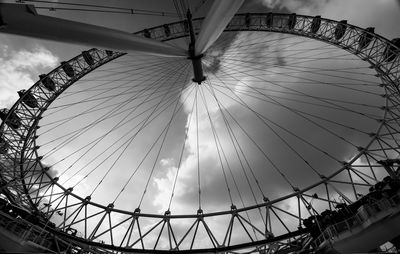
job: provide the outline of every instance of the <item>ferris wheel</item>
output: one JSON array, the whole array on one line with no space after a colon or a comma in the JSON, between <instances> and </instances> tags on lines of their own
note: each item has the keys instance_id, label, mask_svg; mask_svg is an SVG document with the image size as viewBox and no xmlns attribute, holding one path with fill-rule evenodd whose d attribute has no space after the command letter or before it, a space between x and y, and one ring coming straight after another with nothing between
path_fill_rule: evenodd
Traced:
<instances>
[{"instance_id":1,"label":"ferris wheel","mask_svg":"<svg viewBox=\"0 0 400 254\"><path fill-rule=\"evenodd\" d=\"M0 31L93 46L61 64L49 73L40 75L39 80L28 89L19 91L20 99L8 110L0 110L0 157L2 193L12 205L29 212L45 234L51 234L62 240L57 251L63 246L73 253L157 253L181 251L187 253L288 253L298 251L310 251L318 247L315 242L329 224L321 219L326 215L333 221L347 218L341 212L359 208L365 200L386 182L395 186L399 177L399 123L400 39L388 40L374 33L374 28L363 28L317 16L275 13L236 13L243 1L215 1L206 17L192 19L190 10L182 21L160 25L131 34L107 28L38 15L33 5L1 4Z\"/></svg>"}]
</instances>

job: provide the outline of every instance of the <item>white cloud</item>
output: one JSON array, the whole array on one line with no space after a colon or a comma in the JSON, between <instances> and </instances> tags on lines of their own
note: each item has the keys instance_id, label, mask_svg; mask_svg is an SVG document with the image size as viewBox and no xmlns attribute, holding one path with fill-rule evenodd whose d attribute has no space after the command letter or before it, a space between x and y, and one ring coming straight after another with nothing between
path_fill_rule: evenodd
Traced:
<instances>
[{"instance_id":1,"label":"white cloud","mask_svg":"<svg viewBox=\"0 0 400 254\"><path fill-rule=\"evenodd\" d=\"M169 166L173 165L174 161L173 158L165 158L160 160L160 164L165 167L165 166Z\"/></svg>"},{"instance_id":2,"label":"white cloud","mask_svg":"<svg viewBox=\"0 0 400 254\"><path fill-rule=\"evenodd\" d=\"M45 48L41 47L37 47L31 50L24 49L17 51L11 49L6 45L2 45L0 49L1 54L0 59L0 107L10 107L18 98L16 91L23 89L26 89L33 85L37 79L38 74L55 66L58 62L58 58Z\"/></svg>"},{"instance_id":3,"label":"white cloud","mask_svg":"<svg viewBox=\"0 0 400 254\"><path fill-rule=\"evenodd\" d=\"M160 213L165 212L168 208L168 206L171 194L171 190L173 185L176 172L177 168L172 166L169 166L164 164L167 159L162 159L160 164L164 167L166 166L167 168L167 172L165 176L164 177L156 178L154 180L154 184L155 184L158 191L159 191L157 195L155 196L153 201L153 205L160 208L159 211ZM178 189L175 193L175 195L179 195L181 193ZM182 185L180 187L182 190Z\"/></svg>"},{"instance_id":4,"label":"white cloud","mask_svg":"<svg viewBox=\"0 0 400 254\"><path fill-rule=\"evenodd\" d=\"M185 146L185 156L182 161L178 176L176 188L174 192L173 205L173 213L195 213L198 195L197 170L198 153L197 152L197 125L195 115L189 113L187 117L186 130L187 128L187 138ZM214 138L210 130L210 121L205 107L204 107L200 101L198 111L198 122L200 142L199 149L201 168L201 190L205 189L215 179L214 176L218 175L217 179L221 179L219 175L221 171L219 168L217 151L216 151ZM161 207L160 211L164 211L167 209L175 177L178 169L176 165L171 158L165 159L165 158L160 161L161 166L166 170L161 170L166 173L155 178L154 183L158 193L155 195L153 204L158 207ZM218 124L217 117L218 111L209 109L211 118ZM190 203L185 203L190 195ZM191 104L193 100L188 100L187 104ZM192 105L185 105L188 110ZM214 106L210 105L211 109Z\"/></svg>"}]
</instances>

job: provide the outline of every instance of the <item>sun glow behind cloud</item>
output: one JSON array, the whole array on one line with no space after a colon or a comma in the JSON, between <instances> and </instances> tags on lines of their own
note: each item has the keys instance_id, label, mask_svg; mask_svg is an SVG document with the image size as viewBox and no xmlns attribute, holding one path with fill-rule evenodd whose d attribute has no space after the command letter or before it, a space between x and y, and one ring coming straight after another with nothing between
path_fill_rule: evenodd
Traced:
<instances>
[{"instance_id":1,"label":"sun glow behind cloud","mask_svg":"<svg viewBox=\"0 0 400 254\"><path fill-rule=\"evenodd\" d=\"M299 89L296 83L304 79L319 79L319 76L311 73L300 73L293 69L291 76L286 76L285 63L291 68L291 62L299 61L288 56L298 47L296 46L284 49L279 44L249 53L244 59L260 59L259 56L266 56L271 63L266 69L253 72L251 76L243 75L233 79L234 75L228 77L227 73L233 73L238 67L234 67L237 60L232 57L236 52L237 42L232 49L226 48L227 56L221 53L211 53L212 57L217 54L220 59L221 65L215 73L209 73L210 87L214 86L224 109L233 113L247 129L252 129L253 138L266 149L268 155L275 156L273 160L278 163L283 163L283 169L289 178L298 186L303 187L318 179L307 171L308 179L300 177L300 173L290 169L297 164L298 170L305 169L300 166L301 162L284 162L286 157L292 160L297 159L288 152L281 152L279 142L273 134L259 128L256 123L259 119L254 118L247 110L237 105L239 98L259 112L272 118L292 129L293 122L287 112L272 104L267 109L265 103L261 102L259 97L250 97L249 91L253 89L271 89L271 95L281 96L291 89ZM198 88L206 94L205 103L200 104L198 114L199 134L196 129L195 112L188 115L186 127L190 126L186 143L186 148L188 155L182 162L178 184L179 188L178 194L174 197L174 210L181 214L186 206L184 200L196 203L197 153L197 134L200 138L200 163L206 162L202 166L201 171L204 178L202 183L203 195L208 192L212 199L219 200L225 197L225 207L229 204L227 192L220 185L224 186L218 152L216 148L221 146L230 159L230 166L238 178L243 180L245 176L240 171L240 161L236 159L235 150L225 125L219 106L213 99L212 93L207 90L208 82ZM270 164L257 151L241 131L239 127L232 124L235 135L243 141L243 147L251 163L255 168L256 176L269 183L264 187L268 197L276 197L292 191L272 169ZM305 130L316 127L305 123L306 128L299 125L295 132L300 133L304 137L334 154L340 160L346 160L349 155L357 152L344 144L336 144L336 139L320 129L310 132ZM171 158L166 158L167 164L163 164L168 173L155 178L155 185L158 189L154 204L165 210L169 201L170 188L173 184L177 168L177 161ZM318 170L327 174L336 167L341 166L322 158L318 159L312 156L313 151L303 147L297 140L286 137L304 154L317 165ZM301 92L307 92L311 101L320 96L327 96L333 93L339 93L334 97L351 98L356 94L349 94L345 95L322 85L321 87L300 88ZM320 109L295 101L301 98L294 94L286 97L288 105L323 116L323 113L315 111ZM327 60L318 62L318 67L325 68L350 68L360 65L360 62L350 62L345 64ZM240 187L244 193L244 204L250 204L254 202L249 190L244 181ZM329 116L332 121L342 122L347 118L350 124L352 116L336 112ZM265 37L253 38L249 34L243 33L238 36L237 41L262 41ZM234 199L234 203L242 205L228 172L228 179ZM226 76L226 81L233 89L219 87L217 76ZM279 39L286 44L294 44L296 40L292 41L279 35L268 35L270 39ZM324 82L341 82L345 79L329 77L331 73L325 72ZM281 86L269 85L256 79L257 75L267 79L272 83L280 81ZM320 47L322 44L310 42L309 44L298 46L307 48ZM209 199L209 209L217 209L219 203ZM324 53L324 57L335 57L340 51L330 49L333 53ZM185 107L189 113L193 105L193 100L188 99ZM296 66L306 68L317 67L311 63L304 63ZM212 122L216 132L219 136L219 140L215 141L210 122ZM236 94L237 98L224 97L222 92ZM365 122L364 127L373 126L374 122L360 120ZM356 133L346 134L346 130L334 130L345 135L357 135ZM348 138L355 139L362 143L363 138L354 136ZM320 143L320 139L326 139L331 145ZM267 174L268 180L262 176L265 170L271 171ZM182 193L193 198L180 199ZM255 68L263 65L262 60L258 63L254 63ZM376 105L380 105L379 98L374 98ZM220 179L217 185L212 181L218 177ZM298 119L298 125L305 120ZM307 53L303 53L304 58L307 59ZM224 164L226 171L228 165ZM374 82L378 79L371 78Z\"/></svg>"}]
</instances>

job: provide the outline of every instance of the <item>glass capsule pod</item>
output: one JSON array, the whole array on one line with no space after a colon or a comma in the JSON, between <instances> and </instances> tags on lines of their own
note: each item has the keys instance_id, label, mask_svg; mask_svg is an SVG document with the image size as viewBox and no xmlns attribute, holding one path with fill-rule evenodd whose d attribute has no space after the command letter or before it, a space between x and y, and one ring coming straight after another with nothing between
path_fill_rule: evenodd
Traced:
<instances>
[{"instance_id":1,"label":"glass capsule pod","mask_svg":"<svg viewBox=\"0 0 400 254\"><path fill-rule=\"evenodd\" d=\"M56 87L54 81L48 76L44 74L40 74L42 75L39 75L39 77L43 85L47 90L51 91L55 91Z\"/></svg>"},{"instance_id":2,"label":"glass capsule pod","mask_svg":"<svg viewBox=\"0 0 400 254\"><path fill-rule=\"evenodd\" d=\"M390 42L393 44L387 44L383 53L383 54L385 61L390 62L394 60L395 58L399 53L398 47L399 49L400 47L400 38L395 38ZM394 44L395 46L391 45Z\"/></svg>"},{"instance_id":3,"label":"glass capsule pod","mask_svg":"<svg viewBox=\"0 0 400 254\"><path fill-rule=\"evenodd\" d=\"M164 32L166 37L169 37L171 35L171 31L169 25L165 24L163 26Z\"/></svg>"},{"instance_id":4,"label":"glass capsule pod","mask_svg":"<svg viewBox=\"0 0 400 254\"><path fill-rule=\"evenodd\" d=\"M245 18L245 23L246 27L250 27L251 23L251 17L249 13L246 13Z\"/></svg>"},{"instance_id":5,"label":"glass capsule pod","mask_svg":"<svg viewBox=\"0 0 400 254\"><path fill-rule=\"evenodd\" d=\"M0 154L4 154L7 153L8 149L9 149L9 145L7 141L6 141L2 138L0 136Z\"/></svg>"},{"instance_id":6,"label":"glass capsule pod","mask_svg":"<svg viewBox=\"0 0 400 254\"><path fill-rule=\"evenodd\" d=\"M292 30L292 28L293 30L296 24L297 18L297 17L296 13L291 13L293 14L290 14L288 21L288 29Z\"/></svg>"},{"instance_id":7,"label":"glass capsule pod","mask_svg":"<svg viewBox=\"0 0 400 254\"><path fill-rule=\"evenodd\" d=\"M373 37L374 29L376 28L372 27L367 27L369 28L366 28L364 32L363 32L359 38L359 48L360 50L365 48L369 45L372 40L374 36Z\"/></svg>"},{"instance_id":8,"label":"glass capsule pod","mask_svg":"<svg viewBox=\"0 0 400 254\"><path fill-rule=\"evenodd\" d=\"M151 38L151 34L149 30L148 29L144 29L143 34L144 32L144 37L149 38Z\"/></svg>"},{"instance_id":9,"label":"glass capsule pod","mask_svg":"<svg viewBox=\"0 0 400 254\"><path fill-rule=\"evenodd\" d=\"M0 119L6 123L9 126L14 129L17 129L21 127L22 123L21 124L21 119L13 112L9 112L9 110L7 109L3 109L1 110L0 111Z\"/></svg>"},{"instance_id":10,"label":"glass capsule pod","mask_svg":"<svg viewBox=\"0 0 400 254\"><path fill-rule=\"evenodd\" d=\"M266 25L269 29L270 28L273 26L273 12L272 14L271 12L267 14L266 19Z\"/></svg>"},{"instance_id":11,"label":"glass capsule pod","mask_svg":"<svg viewBox=\"0 0 400 254\"><path fill-rule=\"evenodd\" d=\"M82 56L86 63L91 66L95 64L93 63L95 63L93 58L89 51L82 51Z\"/></svg>"},{"instance_id":12,"label":"glass capsule pod","mask_svg":"<svg viewBox=\"0 0 400 254\"><path fill-rule=\"evenodd\" d=\"M64 71L66 75L70 77L74 77L75 76L75 72L72 66L67 62L63 61L62 63L61 61L63 71Z\"/></svg>"},{"instance_id":13,"label":"glass capsule pod","mask_svg":"<svg viewBox=\"0 0 400 254\"><path fill-rule=\"evenodd\" d=\"M113 55L113 51L109 50L104 51L106 52L107 56L111 57Z\"/></svg>"},{"instance_id":14,"label":"glass capsule pod","mask_svg":"<svg viewBox=\"0 0 400 254\"><path fill-rule=\"evenodd\" d=\"M314 34L316 34L320 28L321 22L321 16L317 15L319 16L315 16L312 21L310 28L310 32Z\"/></svg>"},{"instance_id":15,"label":"glass capsule pod","mask_svg":"<svg viewBox=\"0 0 400 254\"><path fill-rule=\"evenodd\" d=\"M346 31L347 27L347 20L343 20L341 21L340 21L337 25L335 29L334 35L336 40L340 40L344 35Z\"/></svg>"},{"instance_id":16,"label":"glass capsule pod","mask_svg":"<svg viewBox=\"0 0 400 254\"><path fill-rule=\"evenodd\" d=\"M18 93L19 97L20 97L24 104L31 108L37 108L39 106L38 103L37 99L34 96L30 91L23 90L19 90Z\"/></svg>"}]
</instances>

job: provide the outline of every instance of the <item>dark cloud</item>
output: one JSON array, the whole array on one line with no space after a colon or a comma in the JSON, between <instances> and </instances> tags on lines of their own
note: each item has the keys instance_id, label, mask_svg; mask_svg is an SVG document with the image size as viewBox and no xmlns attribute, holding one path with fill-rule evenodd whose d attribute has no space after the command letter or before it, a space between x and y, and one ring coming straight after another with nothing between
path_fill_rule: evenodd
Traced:
<instances>
[{"instance_id":1,"label":"dark cloud","mask_svg":"<svg viewBox=\"0 0 400 254\"><path fill-rule=\"evenodd\" d=\"M312 148L285 132L274 126L277 131L298 151L322 174L328 176L343 166L342 162L350 159L353 154L357 153L357 149L310 122L275 105L253 102L253 109L271 118L276 122L292 131L303 139L315 144L340 161L336 162L323 153ZM295 71L292 64L297 60L286 56L297 46L292 46L288 52L278 43L275 49L278 53L271 55L272 62L275 66L265 68L267 73L261 74L253 71L253 73L265 78L264 86L285 92L292 91L300 91L312 97L306 99L312 103L322 102L311 98L329 97L361 103L366 100L378 106L382 104L381 98L377 96L362 95L345 89L341 90L322 85L311 87L303 86L301 81L313 80L318 83L340 83L348 78L357 77L346 74L335 78L324 72L319 73L304 71L297 74L292 78L286 76L285 72ZM294 185L296 187L303 188L320 180L319 176L312 171L304 162L297 157L278 139L276 135L266 129L257 129L257 120L239 105L231 105L228 110L233 113L237 121L243 124L245 129L252 133L256 133L254 137L261 146L265 147L265 151ZM316 119L313 120L358 145L362 146L366 144L371 137L338 126L333 123L355 124L362 129L374 129L378 123L373 119L367 119L345 111L332 110L328 108L315 108L294 102L280 101L286 105L324 118L328 116L332 123ZM243 148L250 163L267 196L273 198L288 194L293 191L272 166L257 149L244 142ZM243 191L242 195L245 201L250 203L254 202L239 163L235 158L234 152L230 150L230 162L235 171L236 177L241 180L238 188ZM218 201L226 197L226 193L222 189L219 181L210 181L204 189L211 194L209 201L214 207L219 205ZM265 67L265 62L260 56L270 55L264 49L252 51L247 55L241 54L239 60L253 59L254 68ZM360 62L356 63L321 61L318 66L313 67L331 69L359 67ZM227 73L230 65L226 65L226 61L220 63L220 76ZM241 70L240 65L236 66L232 65L229 73L241 77L240 73L235 74L236 70ZM267 75L270 71L274 73L284 72L279 78L272 78ZM288 84L282 83L283 87L277 87L273 80L287 80ZM338 189L351 193L350 185L343 184ZM255 80L243 80L242 85L254 86ZM346 171L337 177L337 179L349 181ZM197 196L194 191L189 197L181 202L189 202ZM217 163L207 168L212 172L218 168ZM233 79L228 84L233 87L239 82ZM234 132L243 134L238 126L234 126ZM371 114L379 114L381 110L377 109ZM379 93L377 86L372 91ZM311 43L310 48L319 46ZM307 53L300 55L307 59ZM286 65L289 69L280 69ZM251 69L242 69L245 73ZM328 54L327 58L336 56ZM293 95L292 99L300 99ZM241 203L236 199L235 204ZM379 83L378 78L373 81ZM263 197L258 196L258 201ZM252 182L253 188L256 183ZM291 40L286 39L285 43ZM289 83L295 81L299 83Z\"/></svg>"},{"instance_id":2,"label":"dark cloud","mask_svg":"<svg viewBox=\"0 0 400 254\"><path fill-rule=\"evenodd\" d=\"M204 70L207 74L207 72L214 74L217 73L220 67L221 62L221 58L224 56L225 52L229 49L232 44L236 42L239 33L235 32L229 32L221 35L221 36L217 41L206 53L206 58L209 62L210 63L204 65Z\"/></svg>"},{"instance_id":3,"label":"dark cloud","mask_svg":"<svg viewBox=\"0 0 400 254\"><path fill-rule=\"evenodd\" d=\"M260 11L260 7L264 9L262 10L268 12L286 13L290 13L302 10L314 11L318 10L322 6L333 0L306 0L302 1L292 0L252 0L250 1L245 1L241 11Z\"/></svg>"}]
</instances>

